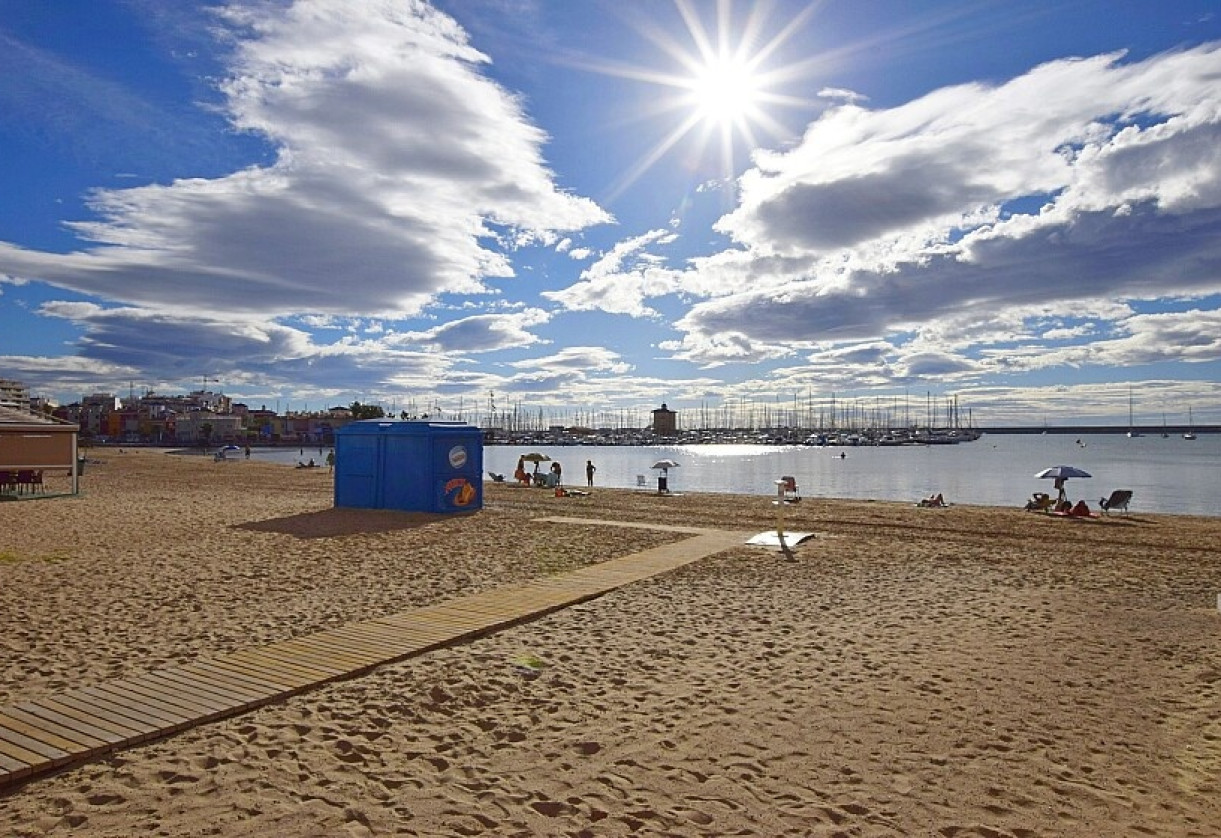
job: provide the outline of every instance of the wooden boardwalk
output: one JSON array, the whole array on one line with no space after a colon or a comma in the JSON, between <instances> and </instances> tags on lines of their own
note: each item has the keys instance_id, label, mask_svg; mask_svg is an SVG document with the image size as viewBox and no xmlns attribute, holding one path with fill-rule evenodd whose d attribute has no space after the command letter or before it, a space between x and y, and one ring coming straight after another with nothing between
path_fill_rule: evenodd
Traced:
<instances>
[{"instance_id":1,"label":"wooden boardwalk","mask_svg":"<svg viewBox=\"0 0 1221 838\"><path fill-rule=\"evenodd\" d=\"M740 533L559 517L542 519L550 522L635 526L689 533L690 538L558 575L234 653L89 686L0 708L0 789L125 748L164 737L201 724L245 712L329 682L354 677L379 666L487 634L599 596L619 587L660 574L738 545L746 538Z\"/></svg>"}]
</instances>

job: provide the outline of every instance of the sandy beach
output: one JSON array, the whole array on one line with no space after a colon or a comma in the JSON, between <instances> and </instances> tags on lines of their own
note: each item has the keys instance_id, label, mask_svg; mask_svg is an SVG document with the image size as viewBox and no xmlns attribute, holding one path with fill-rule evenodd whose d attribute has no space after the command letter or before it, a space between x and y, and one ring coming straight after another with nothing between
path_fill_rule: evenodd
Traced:
<instances>
[{"instance_id":1,"label":"sandy beach","mask_svg":"<svg viewBox=\"0 0 1221 838\"><path fill-rule=\"evenodd\" d=\"M746 545L487 637L442 649L0 792L0 834L120 836L616 835L971 836L1221 836L1221 519L1141 514L1078 521L973 505L927 510L909 504L806 499L787 511L790 528L816 532L791 558ZM79 497L0 503L0 705L305 634L581 567L685 537L668 531L536 521L556 515L758 532L774 525L770 497L595 490L589 498L557 498L547 491L488 484L483 511L467 516L333 509L329 473L254 462L228 462L149 451L94 450ZM543 663L536 678L515 664L527 654Z\"/></svg>"}]
</instances>

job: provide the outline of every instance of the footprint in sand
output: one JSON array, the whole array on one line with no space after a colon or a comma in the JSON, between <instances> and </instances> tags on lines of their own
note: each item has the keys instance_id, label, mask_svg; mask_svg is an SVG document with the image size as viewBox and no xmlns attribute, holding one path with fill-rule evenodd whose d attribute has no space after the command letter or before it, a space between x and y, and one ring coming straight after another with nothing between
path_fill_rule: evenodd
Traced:
<instances>
[{"instance_id":1,"label":"footprint in sand","mask_svg":"<svg viewBox=\"0 0 1221 838\"><path fill-rule=\"evenodd\" d=\"M577 811L570 804L559 801L537 801L529 804L532 809L547 817L558 817L564 814L572 814Z\"/></svg>"},{"instance_id":2,"label":"footprint in sand","mask_svg":"<svg viewBox=\"0 0 1221 838\"><path fill-rule=\"evenodd\" d=\"M700 826L709 826L715 821L714 817L706 812L694 809L677 808L672 810L672 814L676 817Z\"/></svg>"}]
</instances>

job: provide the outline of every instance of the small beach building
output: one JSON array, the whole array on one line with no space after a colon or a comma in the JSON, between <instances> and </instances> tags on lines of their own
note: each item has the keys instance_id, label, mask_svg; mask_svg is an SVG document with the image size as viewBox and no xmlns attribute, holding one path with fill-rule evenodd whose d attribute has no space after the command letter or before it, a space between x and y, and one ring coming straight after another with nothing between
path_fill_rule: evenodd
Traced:
<instances>
[{"instance_id":1,"label":"small beach building","mask_svg":"<svg viewBox=\"0 0 1221 838\"><path fill-rule=\"evenodd\" d=\"M477 511L482 505L483 436L480 429L462 422L372 419L352 422L335 431L335 506L448 513Z\"/></svg>"},{"instance_id":2,"label":"small beach building","mask_svg":"<svg viewBox=\"0 0 1221 838\"><path fill-rule=\"evenodd\" d=\"M653 422L652 427L653 433L659 436L670 437L677 435L677 412L669 409L664 402L661 407L652 411Z\"/></svg>"},{"instance_id":3,"label":"small beach building","mask_svg":"<svg viewBox=\"0 0 1221 838\"><path fill-rule=\"evenodd\" d=\"M78 425L64 422L54 418L0 405L0 492L7 495L42 494L47 484L45 472L53 471L69 477L72 495L79 493Z\"/></svg>"}]
</instances>

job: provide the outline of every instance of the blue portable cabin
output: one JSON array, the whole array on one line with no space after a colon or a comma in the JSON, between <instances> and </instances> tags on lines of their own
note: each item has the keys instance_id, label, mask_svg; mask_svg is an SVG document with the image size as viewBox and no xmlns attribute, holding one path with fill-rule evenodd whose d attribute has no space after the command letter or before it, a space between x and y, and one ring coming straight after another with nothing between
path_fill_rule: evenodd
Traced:
<instances>
[{"instance_id":1,"label":"blue portable cabin","mask_svg":"<svg viewBox=\"0 0 1221 838\"><path fill-rule=\"evenodd\" d=\"M335 467L334 494L336 507L391 509L445 513L477 511L482 507L482 434L478 428L462 422L375 420L353 421L335 432Z\"/></svg>"}]
</instances>

